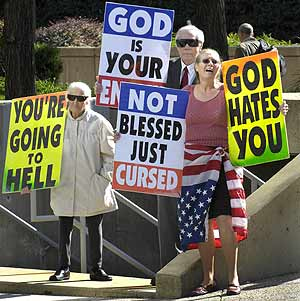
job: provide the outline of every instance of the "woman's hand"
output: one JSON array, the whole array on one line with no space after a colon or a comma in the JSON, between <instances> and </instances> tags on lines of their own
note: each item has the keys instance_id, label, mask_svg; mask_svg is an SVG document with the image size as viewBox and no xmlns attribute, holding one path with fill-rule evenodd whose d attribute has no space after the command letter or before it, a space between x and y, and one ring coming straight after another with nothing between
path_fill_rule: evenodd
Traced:
<instances>
[{"instance_id":1,"label":"woman's hand","mask_svg":"<svg viewBox=\"0 0 300 301\"><path fill-rule=\"evenodd\" d=\"M288 112L289 108L287 102L285 101L284 100L282 104L279 108L279 109L284 116L286 116Z\"/></svg>"}]
</instances>

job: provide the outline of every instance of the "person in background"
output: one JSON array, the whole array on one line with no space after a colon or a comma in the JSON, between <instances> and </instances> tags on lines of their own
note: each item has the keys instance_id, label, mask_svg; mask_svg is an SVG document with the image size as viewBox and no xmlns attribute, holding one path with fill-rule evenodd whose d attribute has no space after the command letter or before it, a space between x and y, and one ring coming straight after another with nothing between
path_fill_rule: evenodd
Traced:
<instances>
[{"instance_id":1,"label":"person in background","mask_svg":"<svg viewBox=\"0 0 300 301\"><path fill-rule=\"evenodd\" d=\"M234 57L237 58L248 56L255 54L255 53L259 46L259 42L254 36L253 26L248 23L244 23L239 26L238 33L238 35L240 42L239 46L236 47L236 49Z\"/></svg>"},{"instance_id":2,"label":"person in background","mask_svg":"<svg viewBox=\"0 0 300 301\"><path fill-rule=\"evenodd\" d=\"M68 280L70 276L71 254L71 238L73 227L73 221L75 216L85 217L89 235L89 256L91 268L90 275L90 280L101 281L111 281L112 277L106 274L102 267L102 230L103 214L119 209L111 187L110 180L110 174L113 168L113 160L115 144L113 138L113 130L111 124L101 115L91 110L89 106L89 102L91 95L91 90L84 82L74 82L69 85L66 96L68 103L68 110L66 118L62 159L60 185L51 189L51 207L55 215L59 217L59 267L55 273L49 277L49 281L57 281Z\"/></svg>"}]
</instances>

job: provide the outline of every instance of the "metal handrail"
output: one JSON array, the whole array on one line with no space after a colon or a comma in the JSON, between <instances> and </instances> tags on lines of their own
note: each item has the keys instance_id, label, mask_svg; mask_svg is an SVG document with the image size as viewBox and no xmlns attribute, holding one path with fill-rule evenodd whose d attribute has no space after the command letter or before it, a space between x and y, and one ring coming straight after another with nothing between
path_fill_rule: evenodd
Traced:
<instances>
[{"instance_id":1,"label":"metal handrail","mask_svg":"<svg viewBox=\"0 0 300 301\"><path fill-rule=\"evenodd\" d=\"M154 277L155 273L120 249L107 240L103 239L103 244L105 248L106 248L130 264L150 277ZM85 218L80 217L80 221L74 219L74 225L80 232L80 248L81 268L81 272L87 272L86 247L86 234L89 232L85 224ZM31 205L31 221L34 222L57 221L58 217L54 215L37 215L37 204L36 191L31 191L30 195ZM119 200L120 198L123 203L136 212L140 215L144 217L152 223L157 225L157 219L125 197L118 192L114 190L113 191Z\"/></svg>"},{"instance_id":2,"label":"metal handrail","mask_svg":"<svg viewBox=\"0 0 300 301\"><path fill-rule=\"evenodd\" d=\"M249 169L243 168L244 174L250 181L251 183L251 193L253 193L256 189L266 183L264 181L248 170Z\"/></svg>"},{"instance_id":3,"label":"metal handrail","mask_svg":"<svg viewBox=\"0 0 300 301\"><path fill-rule=\"evenodd\" d=\"M119 192L115 190L113 190L115 195L118 199L120 201L125 205L147 220L157 227L158 227L158 219L154 217L146 211L131 201Z\"/></svg>"},{"instance_id":4,"label":"metal handrail","mask_svg":"<svg viewBox=\"0 0 300 301\"><path fill-rule=\"evenodd\" d=\"M103 245L109 250L150 277L154 277L155 273L117 247L107 240L103 239ZM80 221L74 219L74 226L80 230L80 252L81 272L87 272L86 249L86 239L87 229L84 218L80 218ZM45 241L51 246L58 249L58 244L24 220L12 212L2 205L0 205L0 210L10 216L19 223ZM155 226L158 227L158 220L146 211L138 206L119 192L114 190L113 192L119 201L150 222ZM37 204L36 191L30 192L31 220L33 222L57 221L58 217L54 215L37 215ZM245 168L243 168L245 176L251 180L251 191L252 192L265 183L264 181Z\"/></svg>"},{"instance_id":5,"label":"metal handrail","mask_svg":"<svg viewBox=\"0 0 300 301\"><path fill-rule=\"evenodd\" d=\"M35 234L40 238L45 241L51 246L57 249L58 248L58 244L52 240L47 236L34 227L29 223L24 220L17 215L15 214L4 206L2 205L0 205L0 210L9 216L14 220L23 226L30 231Z\"/></svg>"},{"instance_id":6,"label":"metal handrail","mask_svg":"<svg viewBox=\"0 0 300 301\"><path fill-rule=\"evenodd\" d=\"M154 272L146 267L136 260L120 249L108 241L104 239L103 242L104 246L109 250L118 256L123 259L130 264L138 269L143 272L151 278L155 276L155 272Z\"/></svg>"}]
</instances>

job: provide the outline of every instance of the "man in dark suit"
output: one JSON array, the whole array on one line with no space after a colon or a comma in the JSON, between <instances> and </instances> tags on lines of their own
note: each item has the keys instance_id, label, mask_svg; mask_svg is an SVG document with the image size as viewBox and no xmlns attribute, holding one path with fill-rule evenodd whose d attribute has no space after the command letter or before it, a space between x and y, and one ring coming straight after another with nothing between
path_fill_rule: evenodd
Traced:
<instances>
[{"instance_id":1,"label":"man in dark suit","mask_svg":"<svg viewBox=\"0 0 300 301\"><path fill-rule=\"evenodd\" d=\"M197 56L202 48L204 41L204 33L194 25L187 25L180 28L176 35L176 44L179 56L179 57L170 60L169 65L166 87L180 89L186 85L196 83L196 74L194 68L194 63ZM160 261L161 268L174 258L177 254L176 245L179 249L179 237L177 221L177 199L163 196L158 196L158 227L159 239Z\"/></svg>"}]
</instances>

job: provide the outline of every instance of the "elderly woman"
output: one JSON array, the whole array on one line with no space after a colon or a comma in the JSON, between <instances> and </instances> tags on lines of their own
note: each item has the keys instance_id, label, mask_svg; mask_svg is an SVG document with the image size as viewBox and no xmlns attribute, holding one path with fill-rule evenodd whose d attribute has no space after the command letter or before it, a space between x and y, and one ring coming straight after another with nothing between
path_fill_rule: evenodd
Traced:
<instances>
[{"instance_id":1,"label":"elderly woman","mask_svg":"<svg viewBox=\"0 0 300 301\"><path fill-rule=\"evenodd\" d=\"M58 281L70 279L71 238L73 226L73 220L75 216L82 216L86 217L86 223L88 228L89 240L90 263L92 268L90 272L90 279L98 281L108 281L112 280L111 276L107 275L102 268L102 228L103 214L113 211L117 209L117 204L111 189L109 172L112 173L114 151L113 130L111 124L101 115L93 111L89 107L89 100L91 96L91 90L85 83L79 82L74 82L69 85L66 96L68 103L68 109L66 120L62 160L60 186L51 189L51 207L55 215L59 217L59 252L60 262L58 270L48 279L51 281Z\"/></svg>"},{"instance_id":2,"label":"elderly woman","mask_svg":"<svg viewBox=\"0 0 300 301\"><path fill-rule=\"evenodd\" d=\"M218 80L221 67L219 54L215 50L209 49L203 49L196 58L195 69L200 83L183 88L190 93L186 116L186 126L185 164L183 174L183 180L181 197L178 202L178 211L181 245L184 250L188 249L192 244L197 244L201 257L203 276L202 285L193 291L193 295L203 295L216 290L216 284L214 280L214 259L215 247L222 247L228 270L228 280L227 295L235 295L240 294L240 289L237 266L238 252L238 241L245 239L247 235L247 220L245 208L245 195L242 183L243 176L242 169L233 166L228 157L227 117L223 84ZM287 113L287 105L285 104L281 109L283 113Z\"/></svg>"}]
</instances>

